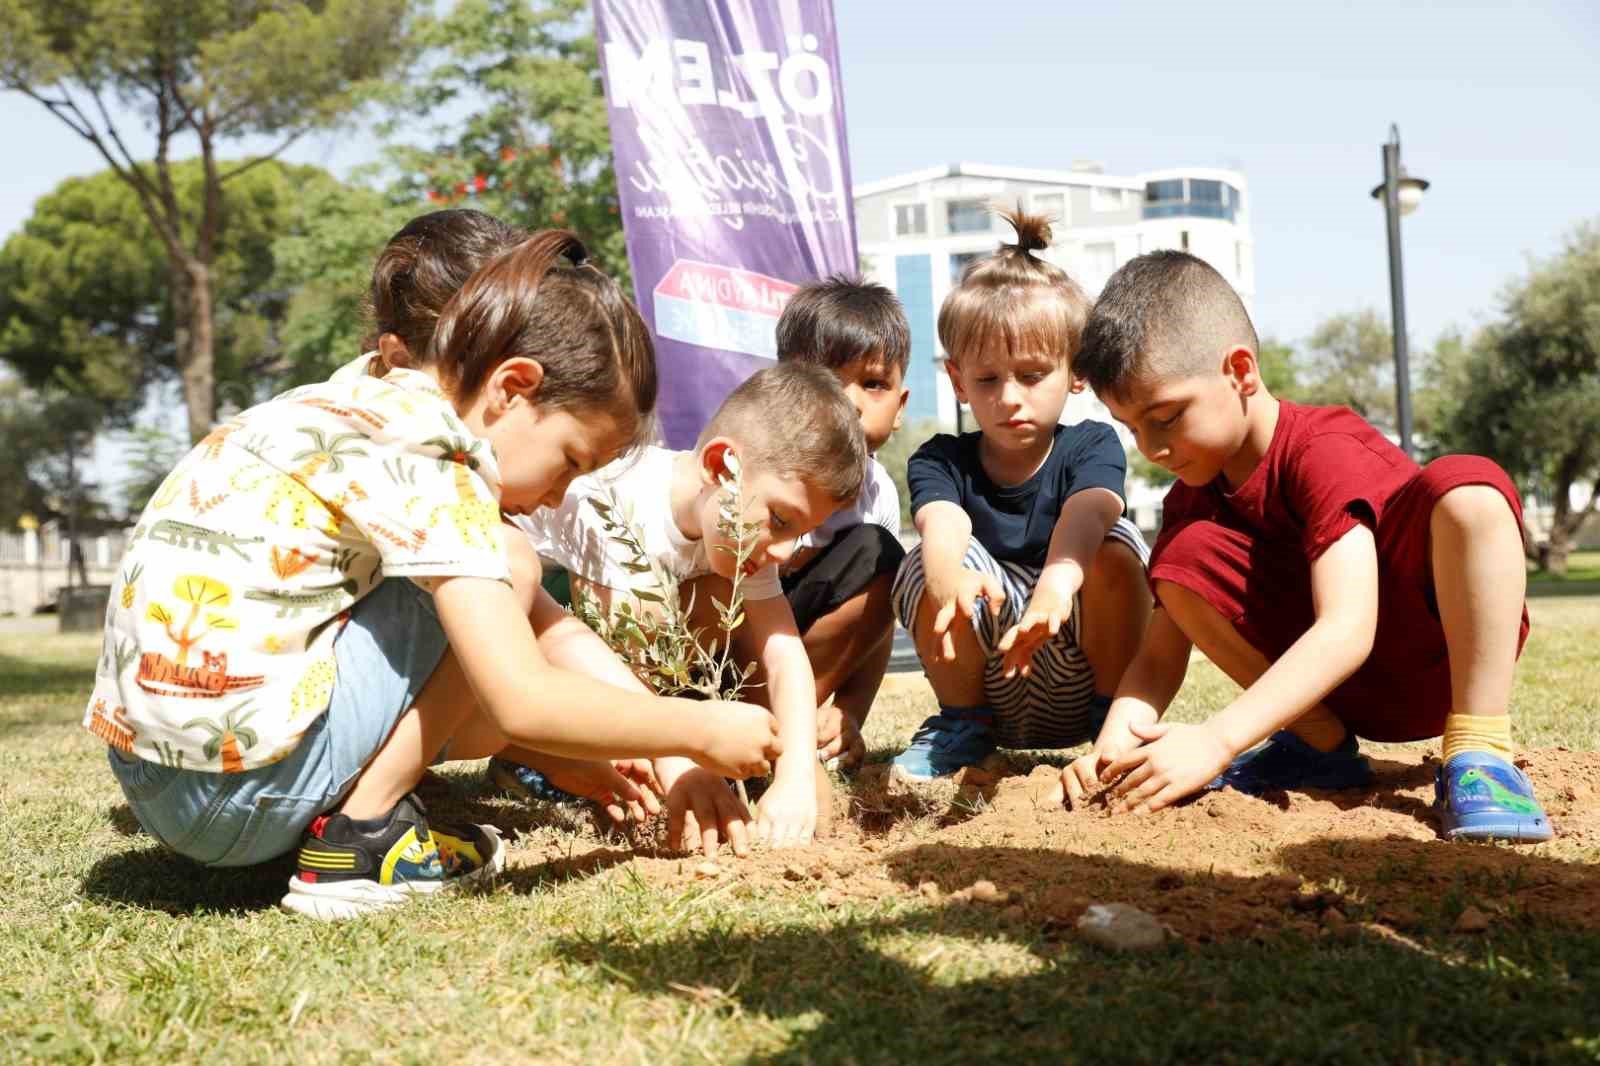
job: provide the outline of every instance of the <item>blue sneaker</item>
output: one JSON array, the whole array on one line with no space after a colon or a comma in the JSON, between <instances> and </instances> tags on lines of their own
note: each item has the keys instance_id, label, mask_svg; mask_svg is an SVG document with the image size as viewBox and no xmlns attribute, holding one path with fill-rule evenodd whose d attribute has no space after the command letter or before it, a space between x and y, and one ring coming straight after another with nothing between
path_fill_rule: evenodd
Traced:
<instances>
[{"instance_id":1,"label":"blue sneaker","mask_svg":"<svg viewBox=\"0 0 1600 1066\"><path fill-rule=\"evenodd\" d=\"M536 802L565 807L580 806L590 801L553 785L545 775L538 770L495 755L491 758L488 768L489 779L496 787L526 802Z\"/></svg>"},{"instance_id":2,"label":"blue sneaker","mask_svg":"<svg viewBox=\"0 0 1600 1066\"><path fill-rule=\"evenodd\" d=\"M1460 752L1441 766L1436 774L1436 808L1440 815L1442 835L1451 840L1507 840L1517 842L1538 842L1552 839L1553 830L1543 809L1535 798L1531 781L1524 773L1502 757L1483 751Z\"/></svg>"},{"instance_id":3,"label":"blue sneaker","mask_svg":"<svg viewBox=\"0 0 1600 1066\"><path fill-rule=\"evenodd\" d=\"M1227 769L1208 784L1207 789L1231 788L1249 795L1259 795L1274 790L1303 789L1338 790L1363 788L1372 784L1374 775L1368 760L1360 754L1355 737L1350 733L1334 751L1324 753L1311 746L1290 731L1282 730L1274 734L1263 744L1235 758Z\"/></svg>"},{"instance_id":4,"label":"blue sneaker","mask_svg":"<svg viewBox=\"0 0 1600 1066\"><path fill-rule=\"evenodd\" d=\"M916 731L909 746L891 761L891 777L916 782L925 782L954 774L966 767L978 764L996 750L989 716L969 717L941 713L928 717Z\"/></svg>"}]
</instances>

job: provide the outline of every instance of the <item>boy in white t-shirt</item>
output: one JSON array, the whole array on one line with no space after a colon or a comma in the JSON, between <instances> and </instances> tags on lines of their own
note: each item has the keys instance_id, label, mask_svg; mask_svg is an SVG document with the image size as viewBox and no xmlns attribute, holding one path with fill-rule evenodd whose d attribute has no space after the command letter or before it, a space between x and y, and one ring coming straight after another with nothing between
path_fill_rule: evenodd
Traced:
<instances>
[{"instance_id":1,"label":"boy in white t-shirt","mask_svg":"<svg viewBox=\"0 0 1600 1066\"><path fill-rule=\"evenodd\" d=\"M741 477L745 521L760 529L741 582L745 621L734 634L734 655L759 667L747 698L768 705L789 748L775 763L771 784L757 805L754 839L779 846L808 843L825 811L829 785L814 756L818 705L811 665L780 581L778 568L794 555L798 540L859 495L868 458L858 413L833 376L811 365L781 364L761 370L734 390L710 420L694 450L679 452L655 446L572 482L561 505L515 519L541 556L556 561L570 572L575 590L591 592L607 612L617 597L656 592L653 575L628 569L629 554L612 540L590 499L606 500L613 493L641 538L645 554L680 580L680 593L694 604L691 626L714 628L713 600L727 602L735 554L717 524L736 472ZM656 759L655 769L666 794L671 838L693 844L697 835L684 821L692 815L707 853L714 852L719 835L743 854L748 817L721 777L700 771L689 759ZM609 652L594 661L592 674L620 685L640 686Z\"/></svg>"},{"instance_id":2,"label":"boy in white t-shirt","mask_svg":"<svg viewBox=\"0 0 1600 1066\"><path fill-rule=\"evenodd\" d=\"M864 485L855 502L833 514L818 530L801 538L795 555L781 568L782 581L815 674L818 710L818 757L850 770L865 757L861 729L884 676L892 650L894 622L891 587L905 552L899 540L901 513L898 491L886 469L874 458L868 458ZM903 384L910 353L910 328L901 304L889 289L858 278L835 276L803 287L788 302L777 326L778 362L808 363L831 371L859 412L868 452L874 455L901 425L909 391Z\"/></svg>"}]
</instances>

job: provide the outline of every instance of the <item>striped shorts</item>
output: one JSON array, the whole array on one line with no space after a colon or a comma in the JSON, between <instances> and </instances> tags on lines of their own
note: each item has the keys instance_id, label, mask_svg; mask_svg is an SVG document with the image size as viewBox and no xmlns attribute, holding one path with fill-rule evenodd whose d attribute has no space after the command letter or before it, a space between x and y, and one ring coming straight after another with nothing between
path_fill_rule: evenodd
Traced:
<instances>
[{"instance_id":1,"label":"striped shorts","mask_svg":"<svg viewBox=\"0 0 1600 1066\"><path fill-rule=\"evenodd\" d=\"M998 561L975 539L970 541L962 566L990 575L999 580L1007 595L997 618L991 615L981 597L972 622L980 647L985 651L984 686L986 700L994 712L995 738L1002 748L1059 748L1093 740L1088 706L1095 693L1093 671L1081 649L1082 595L1075 596L1072 614L1056 637L1035 651L1029 675L1004 678L1001 672L1002 655L995 649L1003 635L1021 620L1043 568ZM911 631L925 588L921 545L911 550L896 577L892 592L897 618L906 629ZM1121 517L1107 533L1107 539L1125 544L1148 567L1150 551L1134 523Z\"/></svg>"}]
</instances>

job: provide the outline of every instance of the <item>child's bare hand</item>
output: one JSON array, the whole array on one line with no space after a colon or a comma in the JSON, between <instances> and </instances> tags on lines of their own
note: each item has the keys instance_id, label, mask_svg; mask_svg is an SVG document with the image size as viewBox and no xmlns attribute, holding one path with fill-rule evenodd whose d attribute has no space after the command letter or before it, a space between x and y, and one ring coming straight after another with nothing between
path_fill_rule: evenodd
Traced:
<instances>
[{"instance_id":1,"label":"child's bare hand","mask_svg":"<svg viewBox=\"0 0 1600 1066\"><path fill-rule=\"evenodd\" d=\"M1061 779L1064 801L1069 809L1076 810L1085 808L1093 797L1102 791L1100 776L1115 758L1107 752L1091 751L1075 760L1062 770Z\"/></svg>"},{"instance_id":2,"label":"child's bare hand","mask_svg":"<svg viewBox=\"0 0 1600 1066\"><path fill-rule=\"evenodd\" d=\"M1041 583L1035 591L1020 621L1003 635L997 649L1003 654L1002 675L1007 678L1017 675L1027 676L1031 669L1031 660L1034 653L1047 642L1056 637L1062 624L1070 618L1073 602L1071 595L1061 596Z\"/></svg>"},{"instance_id":3,"label":"child's bare hand","mask_svg":"<svg viewBox=\"0 0 1600 1066\"><path fill-rule=\"evenodd\" d=\"M782 744L778 735L776 718L765 708L736 701L720 701L698 705L702 715L703 738L693 761L721 776L740 779L768 774L782 751Z\"/></svg>"},{"instance_id":4,"label":"child's bare hand","mask_svg":"<svg viewBox=\"0 0 1600 1066\"><path fill-rule=\"evenodd\" d=\"M757 841L776 848L804 846L812 842L816 830L818 811L815 781L797 775L788 777L776 777L757 805L754 836Z\"/></svg>"},{"instance_id":5,"label":"child's bare hand","mask_svg":"<svg viewBox=\"0 0 1600 1066\"><path fill-rule=\"evenodd\" d=\"M738 856L749 855L748 824L751 818L749 810L721 776L700 767L691 767L672 780L666 796L669 845L691 851L702 850L708 859L715 859L720 842L727 842Z\"/></svg>"},{"instance_id":6,"label":"child's bare hand","mask_svg":"<svg viewBox=\"0 0 1600 1066\"><path fill-rule=\"evenodd\" d=\"M1234 754L1211 729L1200 725L1155 723L1133 725L1130 730L1145 744L1111 761L1099 775L1100 782L1112 785L1113 813L1150 813L1161 809L1198 790L1226 768Z\"/></svg>"},{"instance_id":7,"label":"child's bare hand","mask_svg":"<svg viewBox=\"0 0 1600 1066\"><path fill-rule=\"evenodd\" d=\"M618 823L639 823L659 813L661 808L657 798L659 787L651 769L647 780L640 780L630 760L615 765L605 762L562 759L558 761L552 759L540 766L540 770L551 784L567 792L596 802L611 820Z\"/></svg>"},{"instance_id":8,"label":"child's bare hand","mask_svg":"<svg viewBox=\"0 0 1600 1066\"><path fill-rule=\"evenodd\" d=\"M817 737L819 759L824 762L837 758L839 766L846 769L858 766L864 759L865 751L859 725L852 716L838 709L830 699L819 707Z\"/></svg>"},{"instance_id":9,"label":"child's bare hand","mask_svg":"<svg viewBox=\"0 0 1600 1066\"><path fill-rule=\"evenodd\" d=\"M986 600L989 612L996 618L1005 599L1004 589L995 577L963 567L958 573L950 598L942 602L933 621L932 631L937 640L934 657L940 661L955 661L955 651L950 629L956 623L970 624L978 610L977 600L982 597Z\"/></svg>"}]
</instances>

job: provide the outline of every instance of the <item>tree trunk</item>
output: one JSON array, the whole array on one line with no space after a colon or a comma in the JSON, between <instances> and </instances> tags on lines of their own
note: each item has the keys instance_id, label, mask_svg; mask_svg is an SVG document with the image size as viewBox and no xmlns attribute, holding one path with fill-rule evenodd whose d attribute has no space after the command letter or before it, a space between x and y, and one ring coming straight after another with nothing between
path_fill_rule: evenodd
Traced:
<instances>
[{"instance_id":1,"label":"tree trunk","mask_svg":"<svg viewBox=\"0 0 1600 1066\"><path fill-rule=\"evenodd\" d=\"M208 264L192 258L184 263L184 283L177 297L188 305L179 311L187 321L187 329L180 333L177 358L188 416L188 426L191 443L198 442L213 429L215 394L214 371L214 340L211 278Z\"/></svg>"}]
</instances>

